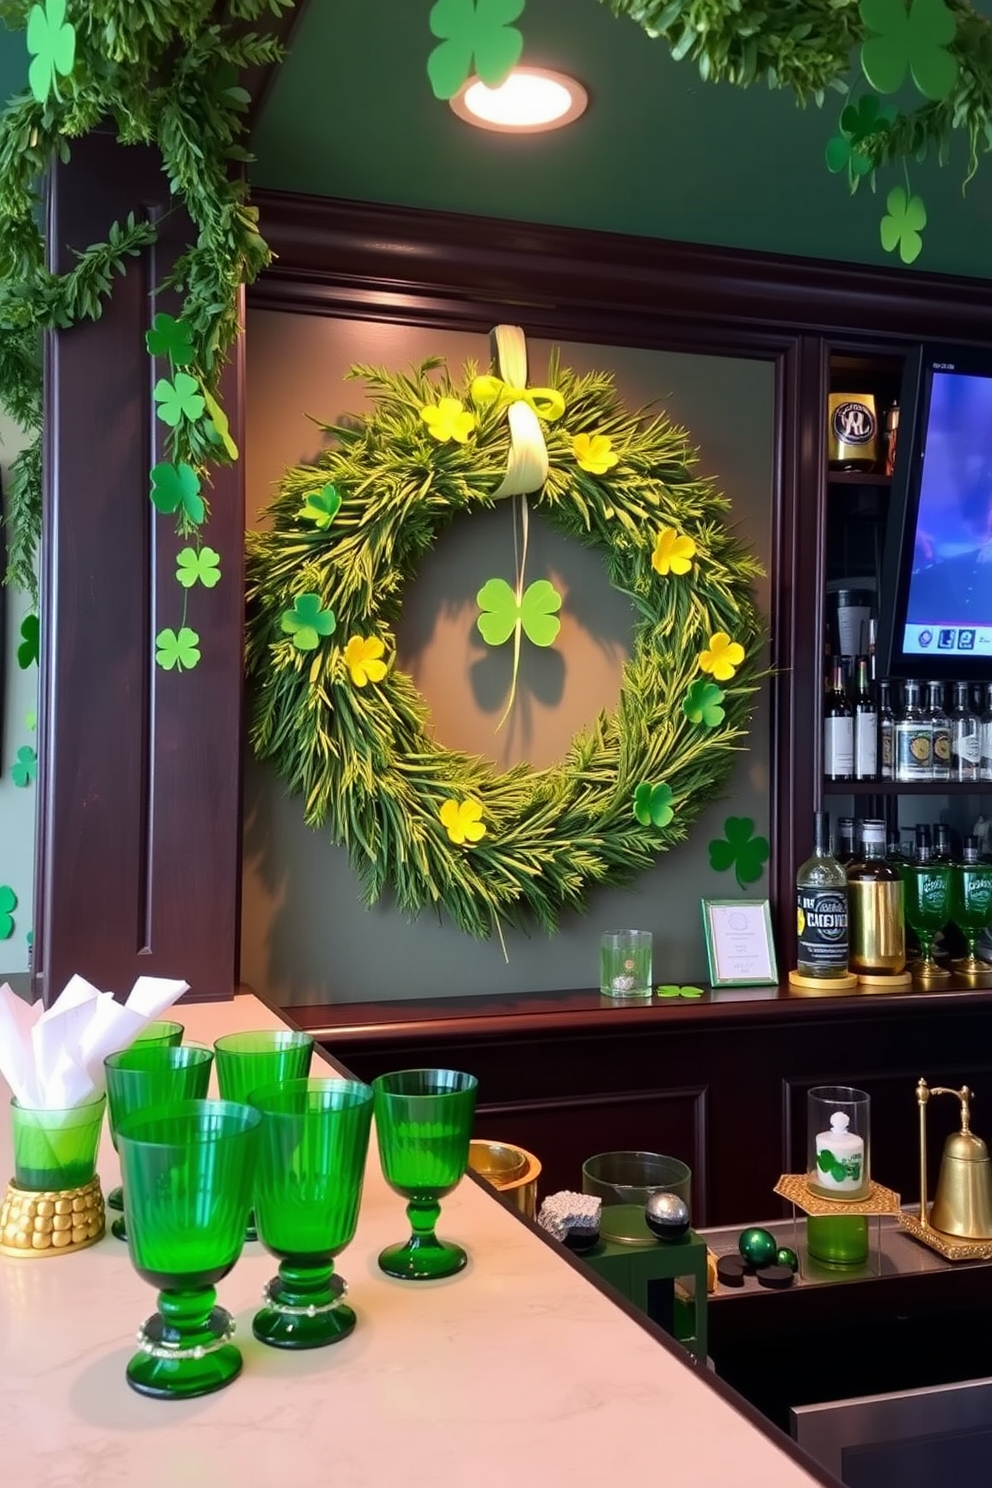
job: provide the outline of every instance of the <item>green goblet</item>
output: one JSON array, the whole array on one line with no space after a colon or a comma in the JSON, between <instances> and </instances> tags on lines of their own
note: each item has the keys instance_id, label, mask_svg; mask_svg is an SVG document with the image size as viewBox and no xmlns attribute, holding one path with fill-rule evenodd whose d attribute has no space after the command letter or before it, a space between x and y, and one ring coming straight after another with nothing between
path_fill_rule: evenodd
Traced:
<instances>
[{"instance_id":1,"label":"green goblet","mask_svg":"<svg viewBox=\"0 0 992 1488\"><path fill-rule=\"evenodd\" d=\"M167 1020L154 1020L146 1025L136 1036L133 1043L142 1043L165 1044L176 1046L181 1043L184 1033L184 1025L178 1022Z\"/></svg>"},{"instance_id":2,"label":"green goblet","mask_svg":"<svg viewBox=\"0 0 992 1488\"><path fill-rule=\"evenodd\" d=\"M229 1313L216 1305L215 1284L229 1273L241 1253L251 1199L261 1114L252 1107L222 1101L192 1100L136 1112L120 1121L117 1136L123 1174L127 1239L132 1262L140 1277L159 1289L158 1310L138 1330L140 1348L127 1365L127 1382L139 1393L162 1399L189 1398L219 1390L237 1376L243 1364L240 1352L230 1341L235 1326Z\"/></svg>"},{"instance_id":3,"label":"green goblet","mask_svg":"<svg viewBox=\"0 0 992 1488\"><path fill-rule=\"evenodd\" d=\"M951 866L930 861L918 862L903 865L901 871L904 882L904 910L906 922L916 933L920 944L920 959L912 964L910 969L914 977L923 980L944 979L950 973L936 961L932 953L933 942L937 933L946 925L951 916Z\"/></svg>"},{"instance_id":4,"label":"green goblet","mask_svg":"<svg viewBox=\"0 0 992 1488\"><path fill-rule=\"evenodd\" d=\"M255 1192L255 1221L262 1244L280 1260L278 1277L269 1282L264 1293L265 1306L253 1319L253 1333L261 1342L285 1349L313 1348L331 1344L348 1335L356 1325L355 1312L342 1301L347 1286L334 1272L334 1257L352 1240L357 1222L372 1118L373 1092L369 1086L348 1080L300 1079L253 1091L250 1102L262 1115Z\"/></svg>"},{"instance_id":5,"label":"green goblet","mask_svg":"<svg viewBox=\"0 0 992 1488\"><path fill-rule=\"evenodd\" d=\"M173 1104L177 1101L206 1098L213 1053L211 1049L158 1042L141 1041L104 1059L111 1138L117 1148L117 1126L128 1116L142 1109ZM123 1211L123 1190L119 1185L107 1197L107 1206ZM124 1217L119 1217L111 1225L112 1232L120 1241L127 1238Z\"/></svg>"},{"instance_id":6,"label":"green goblet","mask_svg":"<svg viewBox=\"0 0 992 1488\"><path fill-rule=\"evenodd\" d=\"M977 847L968 847L973 839L966 841L964 861L952 868L952 900L951 919L962 931L966 944L966 956L953 963L954 969L966 976L975 977L989 972L989 965L977 957L976 948L978 936L992 921L992 865L978 861Z\"/></svg>"},{"instance_id":7,"label":"green goblet","mask_svg":"<svg viewBox=\"0 0 992 1488\"><path fill-rule=\"evenodd\" d=\"M477 1087L476 1077L454 1070L416 1069L383 1074L373 1081L377 1142L383 1174L392 1189L408 1199L407 1214L413 1231L408 1241L385 1248L377 1259L381 1269L391 1276L411 1280L434 1279L454 1274L466 1265L466 1251L455 1243L438 1240L434 1231L441 1207L437 1201L456 1186L466 1171Z\"/></svg>"},{"instance_id":8,"label":"green goblet","mask_svg":"<svg viewBox=\"0 0 992 1488\"><path fill-rule=\"evenodd\" d=\"M310 1035L292 1030L280 1029L232 1033L216 1040L214 1046L218 1084L221 1098L247 1104L252 1091L274 1084L307 1077L314 1043ZM249 1215L246 1239L258 1239L253 1212Z\"/></svg>"}]
</instances>

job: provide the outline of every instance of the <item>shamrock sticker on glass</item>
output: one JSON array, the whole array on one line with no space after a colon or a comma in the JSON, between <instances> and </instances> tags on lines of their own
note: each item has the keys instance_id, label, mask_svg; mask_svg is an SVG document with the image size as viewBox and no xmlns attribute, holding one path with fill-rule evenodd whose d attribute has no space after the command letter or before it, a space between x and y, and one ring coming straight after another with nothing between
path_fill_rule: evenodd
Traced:
<instances>
[{"instance_id":1,"label":"shamrock sticker on glass","mask_svg":"<svg viewBox=\"0 0 992 1488\"><path fill-rule=\"evenodd\" d=\"M661 783L653 785L649 782L641 782L635 789L633 799L633 813L638 822L645 827L653 826L660 829L669 824L674 819L673 792L667 784Z\"/></svg>"},{"instance_id":2,"label":"shamrock sticker on glass","mask_svg":"<svg viewBox=\"0 0 992 1488\"><path fill-rule=\"evenodd\" d=\"M471 411L466 409L460 400L449 397L442 397L436 405L424 405L420 410L420 416L434 439L441 443L452 441L462 444L467 442L476 425L476 417Z\"/></svg>"},{"instance_id":3,"label":"shamrock sticker on glass","mask_svg":"<svg viewBox=\"0 0 992 1488\"><path fill-rule=\"evenodd\" d=\"M34 781L37 771L37 757L36 752L31 746L23 746L18 749L16 759L11 770L11 774L14 784L19 787L26 787Z\"/></svg>"},{"instance_id":4,"label":"shamrock sticker on glass","mask_svg":"<svg viewBox=\"0 0 992 1488\"><path fill-rule=\"evenodd\" d=\"M149 355L166 358L175 365L184 366L192 362L194 354L190 327L184 322L166 313L158 313L154 318L151 329L146 332L145 341Z\"/></svg>"},{"instance_id":5,"label":"shamrock sticker on glass","mask_svg":"<svg viewBox=\"0 0 992 1488\"><path fill-rule=\"evenodd\" d=\"M572 440L572 452L580 468L589 473L602 476L619 463L619 456L612 448L612 441L607 435L580 433Z\"/></svg>"},{"instance_id":6,"label":"shamrock sticker on glass","mask_svg":"<svg viewBox=\"0 0 992 1488\"><path fill-rule=\"evenodd\" d=\"M518 62L523 50L523 34L510 24L523 12L525 0L437 0L430 11L429 22L431 33L441 41L429 55L427 66L428 75L435 96L440 99L451 99L472 73L473 63L476 75L490 88L498 87Z\"/></svg>"},{"instance_id":7,"label":"shamrock sticker on glass","mask_svg":"<svg viewBox=\"0 0 992 1488\"><path fill-rule=\"evenodd\" d=\"M308 493L300 513L302 519L313 522L318 530L327 530L336 516L341 506L341 498L334 485L328 482L319 490Z\"/></svg>"},{"instance_id":8,"label":"shamrock sticker on glass","mask_svg":"<svg viewBox=\"0 0 992 1488\"><path fill-rule=\"evenodd\" d=\"M164 670L190 670L196 667L200 660L199 635L195 630L184 626L177 632L171 628L164 629L156 635L156 662Z\"/></svg>"},{"instance_id":9,"label":"shamrock sticker on glass","mask_svg":"<svg viewBox=\"0 0 992 1488\"><path fill-rule=\"evenodd\" d=\"M175 465L170 462L161 462L151 469L152 484L151 499L157 509L166 514L180 512L191 524L198 525L203 522L205 514L205 504L200 494L200 480L194 469L186 463Z\"/></svg>"},{"instance_id":10,"label":"shamrock sticker on glass","mask_svg":"<svg viewBox=\"0 0 992 1488\"><path fill-rule=\"evenodd\" d=\"M703 997L703 989L695 986L681 986L674 984L663 984L656 987L656 994L663 998L677 998L694 999Z\"/></svg>"},{"instance_id":11,"label":"shamrock sticker on glass","mask_svg":"<svg viewBox=\"0 0 992 1488\"><path fill-rule=\"evenodd\" d=\"M220 554L209 546L205 546L197 550L192 547L185 547L177 555L176 579L181 586L188 589L199 583L209 590L220 581Z\"/></svg>"},{"instance_id":12,"label":"shamrock sticker on glass","mask_svg":"<svg viewBox=\"0 0 992 1488\"><path fill-rule=\"evenodd\" d=\"M903 186L895 186L889 193L886 201L887 213L880 221L880 238L884 251L892 253L898 248L901 261L907 265L914 262L922 250L921 232L928 222L925 205L919 196L910 196Z\"/></svg>"},{"instance_id":13,"label":"shamrock sticker on glass","mask_svg":"<svg viewBox=\"0 0 992 1488\"><path fill-rule=\"evenodd\" d=\"M708 846L710 865L715 871L724 872L734 867L738 884L742 889L759 879L770 854L769 842L764 836L754 836L755 821L747 817L728 817L724 823L725 839L713 839Z\"/></svg>"},{"instance_id":14,"label":"shamrock sticker on glass","mask_svg":"<svg viewBox=\"0 0 992 1488\"><path fill-rule=\"evenodd\" d=\"M691 570L693 558L697 551L695 541L690 537L680 534L676 529L666 526L659 530L651 560L652 566L662 577L669 574L684 575Z\"/></svg>"},{"instance_id":15,"label":"shamrock sticker on glass","mask_svg":"<svg viewBox=\"0 0 992 1488\"><path fill-rule=\"evenodd\" d=\"M35 614L29 614L23 619L20 629L21 640L17 649L17 656L18 666L24 671L39 660L40 637L39 617Z\"/></svg>"},{"instance_id":16,"label":"shamrock sticker on glass","mask_svg":"<svg viewBox=\"0 0 992 1488\"><path fill-rule=\"evenodd\" d=\"M486 833L486 826L481 820L483 806L477 800L469 799L459 802L449 798L442 805L439 812L439 817L451 841L458 845L478 842Z\"/></svg>"},{"instance_id":17,"label":"shamrock sticker on glass","mask_svg":"<svg viewBox=\"0 0 992 1488\"><path fill-rule=\"evenodd\" d=\"M28 15L26 39L27 49L32 58L28 74L29 85L34 98L42 105L46 104L50 91L61 102L57 84L57 74L67 78L74 68L76 36L74 26L65 20L66 0L44 0L44 4L33 5Z\"/></svg>"},{"instance_id":18,"label":"shamrock sticker on glass","mask_svg":"<svg viewBox=\"0 0 992 1488\"><path fill-rule=\"evenodd\" d=\"M202 416L206 405L197 379L187 373L177 372L172 380L161 378L154 387L153 396L158 405L157 413L160 420L175 429L184 418L194 423Z\"/></svg>"},{"instance_id":19,"label":"shamrock sticker on glass","mask_svg":"<svg viewBox=\"0 0 992 1488\"><path fill-rule=\"evenodd\" d=\"M322 607L320 595L316 593L306 593L295 598L293 608L282 613L281 620L281 631L291 636L295 647L302 651L313 651L318 648L321 638L331 636L336 628L336 619L332 611Z\"/></svg>"},{"instance_id":20,"label":"shamrock sticker on glass","mask_svg":"<svg viewBox=\"0 0 992 1488\"><path fill-rule=\"evenodd\" d=\"M13 935L14 927L13 911L17 908L18 900L14 890L8 885L0 885L0 940L8 939Z\"/></svg>"},{"instance_id":21,"label":"shamrock sticker on glass","mask_svg":"<svg viewBox=\"0 0 992 1488\"><path fill-rule=\"evenodd\" d=\"M377 683L385 677L387 670L387 665L382 659L385 649L384 643L380 639L373 637L351 636L344 650L344 660L354 685L362 688L370 682Z\"/></svg>"},{"instance_id":22,"label":"shamrock sticker on glass","mask_svg":"<svg viewBox=\"0 0 992 1488\"><path fill-rule=\"evenodd\" d=\"M701 670L712 674L717 681L728 681L733 677L738 666L743 662L745 654L743 647L737 642L732 640L727 632L719 631L710 636L709 646L700 653L698 663Z\"/></svg>"},{"instance_id":23,"label":"shamrock sticker on glass","mask_svg":"<svg viewBox=\"0 0 992 1488\"><path fill-rule=\"evenodd\" d=\"M714 683L698 677L690 686L683 701L683 711L687 719L694 724L702 724L709 729L717 727L725 720L725 711L722 705L725 699L725 692Z\"/></svg>"},{"instance_id":24,"label":"shamrock sticker on glass","mask_svg":"<svg viewBox=\"0 0 992 1488\"><path fill-rule=\"evenodd\" d=\"M947 49L955 37L957 25L954 15L942 0L903 0L860 0L860 16L871 35L862 43L861 60L864 76L878 93L888 94L898 91L909 72L918 91L933 102L945 99L953 88L958 74L958 63Z\"/></svg>"},{"instance_id":25,"label":"shamrock sticker on glass","mask_svg":"<svg viewBox=\"0 0 992 1488\"><path fill-rule=\"evenodd\" d=\"M895 111L887 106L883 106L873 93L862 97L857 104L847 104L841 112L838 133L829 139L826 149L826 163L829 171L836 173L847 170L850 179L866 176L873 168L872 161L860 148L872 136L888 133Z\"/></svg>"}]
</instances>

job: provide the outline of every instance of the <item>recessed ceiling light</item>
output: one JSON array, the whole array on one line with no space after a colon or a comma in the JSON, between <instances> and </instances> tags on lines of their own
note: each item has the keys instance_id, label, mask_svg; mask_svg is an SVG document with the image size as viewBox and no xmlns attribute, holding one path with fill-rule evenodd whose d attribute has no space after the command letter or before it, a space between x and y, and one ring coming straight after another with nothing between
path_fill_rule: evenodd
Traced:
<instances>
[{"instance_id":1,"label":"recessed ceiling light","mask_svg":"<svg viewBox=\"0 0 992 1488\"><path fill-rule=\"evenodd\" d=\"M463 120L478 127L504 132L536 132L560 128L574 121L585 111L588 101L587 91L576 80L564 74L539 68L523 67L514 69L501 86L492 90L475 77L471 78L450 101L451 108Z\"/></svg>"}]
</instances>

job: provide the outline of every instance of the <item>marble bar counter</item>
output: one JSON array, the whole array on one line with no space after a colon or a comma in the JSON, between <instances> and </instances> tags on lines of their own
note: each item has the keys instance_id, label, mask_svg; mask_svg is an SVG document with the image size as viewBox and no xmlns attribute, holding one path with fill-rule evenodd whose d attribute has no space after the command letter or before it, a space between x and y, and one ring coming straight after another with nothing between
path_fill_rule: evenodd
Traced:
<instances>
[{"instance_id":1,"label":"marble bar counter","mask_svg":"<svg viewBox=\"0 0 992 1488\"><path fill-rule=\"evenodd\" d=\"M277 1263L258 1242L247 1245L233 1272L218 1285L218 1301L233 1312L245 1365L241 1376L221 1392L188 1402L156 1402L132 1393L123 1374L140 1324L154 1309L155 1295L130 1266L126 1246L110 1236L79 1254L41 1260L0 1257L0 1483L5 1488L232 1488L444 1488L564 1485L575 1488L666 1482L689 1488L794 1488L832 1481L707 1372L697 1372L676 1344L623 1310L573 1260L522 1221L476 1180L468 1177L443 1203L440 1231L465 1244L471 1259L462 1275L437 1283L403 1283L380 1274L375 1259L383 1245L406 1235L404 1205L381 1178L373 1137L357 1235L338 1263L360 1322L353 1335L333 1347L294 1354L270 1349L253 1340L250 1321ZM248 994L229 1002L181 1006L187 1040L209 1043L223 1032L279 1025L278 1016ZM119 1178L116 1155L105 1134L99 1165L105 1193ZM0 1169L12 1173L9 1121L0 1122Z\"/></svg>"}]
</instances>

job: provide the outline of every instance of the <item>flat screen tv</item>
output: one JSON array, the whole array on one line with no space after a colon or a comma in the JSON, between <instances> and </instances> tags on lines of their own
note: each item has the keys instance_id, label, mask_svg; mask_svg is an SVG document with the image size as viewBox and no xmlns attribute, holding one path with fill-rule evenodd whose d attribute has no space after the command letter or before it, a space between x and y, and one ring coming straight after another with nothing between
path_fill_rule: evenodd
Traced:
<instances>
[{"instance_id":1,"label":"flat screen tv","mask_svg":"<svg viewBox=\"0 0 992 1488\"><path fill-rule=\"evenodd\" d=\"M948 680L992 680L992 348L943 348L931 345L918 348L908 359L902 389L898 443L887 525L879 607L878 675Z\"/></svg>"}]
</instances>

